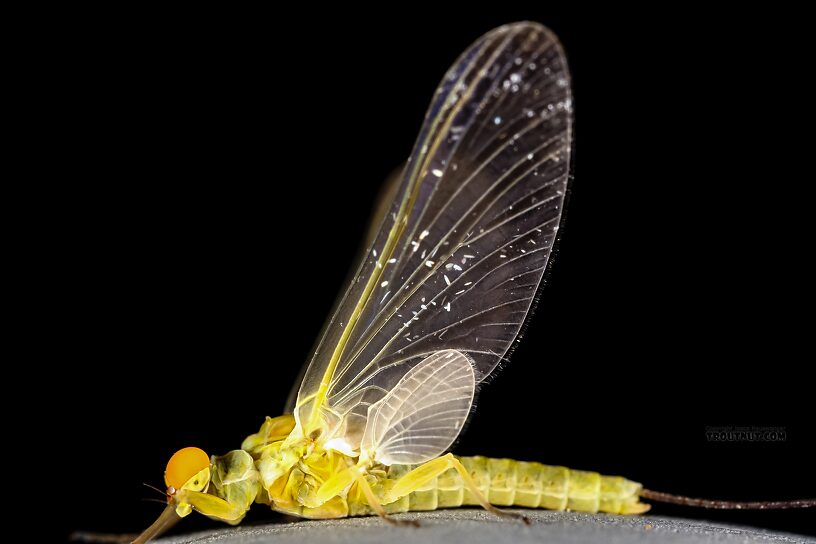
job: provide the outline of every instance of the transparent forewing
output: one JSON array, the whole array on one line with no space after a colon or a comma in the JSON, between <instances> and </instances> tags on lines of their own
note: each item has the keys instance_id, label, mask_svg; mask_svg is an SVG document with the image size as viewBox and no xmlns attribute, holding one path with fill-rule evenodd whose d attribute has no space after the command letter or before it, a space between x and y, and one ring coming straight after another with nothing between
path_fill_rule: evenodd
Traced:
<instances>
[{"instance_id":1,"label":"transparent forewing","mask_svg":"<svg viewBox=\"0 0 816 544\"><path fill-rule=\"evenodd\" d=\"M475 378L471 362L463 353L453 350L445 350L432 354L410 370L385 397L369 407L367 421L360 450L367 456L386 465L397 464L420 464L439 456L447 450L457 437L468 416L473 401L475 389Z\"/></svg>"},{"instance_id":2,"label":"transparent forewing","mask_svg":"<svg viewBox=\"0 0 816 544\"><path fill-rule=\"evenodd\" d=\"M455 348L470 358L478 382L489 376L510 348L531 305L545 269L560 220L569 171L571 135L571 98L568 72L562 49L553 34L536 23L519 23L495 29L474 43L448 72L437 91L404 174L398 194L358 272L328 323L301 385L294 414L304 435L318 430L343 439L349 449L358 449L370 405L382 399L411 369L430 354Z\"/></svg>"}]
</instances>

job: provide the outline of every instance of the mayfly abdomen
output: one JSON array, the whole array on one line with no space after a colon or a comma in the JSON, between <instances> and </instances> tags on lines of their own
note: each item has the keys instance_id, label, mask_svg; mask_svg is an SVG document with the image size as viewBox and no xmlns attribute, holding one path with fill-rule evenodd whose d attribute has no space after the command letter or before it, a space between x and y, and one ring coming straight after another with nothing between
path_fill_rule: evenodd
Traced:
<instances>
[{"instance_id":1,"label":"mayfly abdomen","mask_svg":"<svg viewBox=\"0 0 816 544\"><path fill-rule=\"evenodd\" d=\"M618 514L634 514L646 512L650 506L639 501L640 484L617 476L604 476L597 473L570 469L533 462L481 457L458 457L491 504L498 506L513 506L587 512L604 512ZM449 469L420 489L385 507L389 513L431 510L479 504L477 499L467 490L461 477L454 469ZM416 467L412 465L393 465L388 471L388 480L393 482ZM370 513L367 505L350 499L349 503L350 515L366 515Z\"/></svg>"}]
</instances>

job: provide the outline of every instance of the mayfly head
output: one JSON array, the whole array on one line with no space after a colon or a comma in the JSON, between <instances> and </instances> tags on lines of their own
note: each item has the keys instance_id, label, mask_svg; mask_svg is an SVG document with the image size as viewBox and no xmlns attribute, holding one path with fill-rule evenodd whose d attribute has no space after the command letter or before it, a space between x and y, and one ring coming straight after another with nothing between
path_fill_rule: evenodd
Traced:
<instances>
[{"instance_id":1,"label":"mayfly head","mask_svg":"<svg viewBox=\"0 0 816 544\"><path fill-rule=\"evenodd\" d=\"M156 521L134 540L132 544L142 544L162 534L191 512L193 507L183 499L184 491L205 492L209 485L211 476L209 456L201 449L194 447L185 447L176 452L169 460L165 472L166 493L168 505Z\"/></svg>"},{"instance_id":2,"label":"mayfly head","mask_svg":"<svg viewBox=\"0 0 816 544\"><path fill-rule=\"evenodd\" d=\"M168 502L172 500L179 490L205 491L210 481L210 457L202 450L195 447L186 447L177 451L169 460L166 468L164 477L167 488Z\"/></svg>"}]
</instances>

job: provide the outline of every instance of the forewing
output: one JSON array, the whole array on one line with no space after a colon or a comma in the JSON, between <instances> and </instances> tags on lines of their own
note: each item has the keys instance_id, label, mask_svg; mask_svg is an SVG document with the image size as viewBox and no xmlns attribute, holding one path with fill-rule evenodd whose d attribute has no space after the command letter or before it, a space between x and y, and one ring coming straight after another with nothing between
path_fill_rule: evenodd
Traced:
<instances>
[{"instance_id":1,"label":"forewing","mask_svg":"<svg viewBox=\"0 0 816 544\"><path fill-rule=\"evenodd\" d=\"M359 447L370 406L384 397L411 369L431 354L452 348L469 356L478 382L489 376L508 352L531 305L545 269L560 220L569 171L572 112L568 70L561 46L550 32L534 22L503 26L482 37L462 55L440 84L404 173L399 191L355 277L330 320L301 384L295 413L301 433L325 432L345 440L350 450Z\"/></svg>"},{"instance_id":2,"label":"forewing","mask_svg":"<svg viewBox=\"0 0 816 544\"><path fill-rule=\"evenodd\" d=\"M361 445L362 450L368 456L385 465L398 464L420 464L439 456L447 450L457 437L468 416L473 400L475 389L475 376L470 360L465 354L455 350L445 350L432 354L410 370L387 395L369 407L366 427Z\"/></svg>"}]
</instances>

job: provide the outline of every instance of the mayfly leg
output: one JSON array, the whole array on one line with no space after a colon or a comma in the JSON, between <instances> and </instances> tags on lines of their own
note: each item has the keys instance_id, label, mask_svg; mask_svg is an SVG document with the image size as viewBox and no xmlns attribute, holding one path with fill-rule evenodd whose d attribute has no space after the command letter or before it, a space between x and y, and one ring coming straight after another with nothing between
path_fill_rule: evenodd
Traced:
<instances>
[{"instance_id":1,"label":"mayfly leg","mask_svg":"<svg viewBox=\"0 0 816 544\"><path fill-rule=\"evenodd\" d=\"M529 519L522 515L502 510L491 504L481 491L464 465L453 455L453 454L449 453L421 465L399 479L391 490L390 500L396 500L409 494L419 489L432 480L451 468L455 469L460 476L466 488L483 508L496 515L520 520L526 524L530 523Z\"/></svg>"},{"instance_id":2,"label":"mayfly leg","mask_svg":"<svg viewBox=\"0 0 816 544\"><path fill-rule=\"evenodd\" d=\"M390 524L397 526L410 526L419 527L419 522L412 520L397 520L388 515L382 503L378 500L370 486L366 480L364 474L357 470L352 470L357 484L360 489L363 493L373 511L381 518Z\"/></svg>"},{"instance_id":3,"label":"mayfly leg","mask_svg":"<svg viewBox=\"0 0 816 544\"><path fill-rule=\"evenodd\" d=\"M450 453L442 457L448 458L451 465L459 474L467 488L483 508L496 515L520 520L527 525L531 524L529 518L520 514L510 512L497 508L490 503L476 484L469 472L459 460Z\"/></svg>"}]
</instances>

